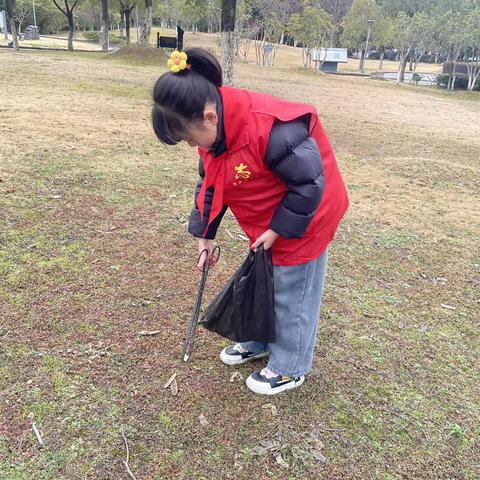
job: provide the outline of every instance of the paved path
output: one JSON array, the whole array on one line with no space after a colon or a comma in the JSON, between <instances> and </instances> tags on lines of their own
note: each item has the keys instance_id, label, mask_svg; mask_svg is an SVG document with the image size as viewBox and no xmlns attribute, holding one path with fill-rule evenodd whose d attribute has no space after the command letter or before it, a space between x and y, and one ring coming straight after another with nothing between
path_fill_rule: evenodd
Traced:
<instances>
[{"instance_id":1,"label":"paved path","mask_svg":"<svg viewBox=\"0 0 480 480\"><path fill-rule=\"evenodd\" d=\"M429 86L437 84L436 80L437 74L427 73L418 73L422 79L417 84L424 85L429 85ZM393 81L397 81L398 76L398 72L384 72L382 76L387 80ZM412 72L405 72L404 82L409 83L412 76ZM376 73L379 74L379 72Z\"/></svg>"}]
</instances>

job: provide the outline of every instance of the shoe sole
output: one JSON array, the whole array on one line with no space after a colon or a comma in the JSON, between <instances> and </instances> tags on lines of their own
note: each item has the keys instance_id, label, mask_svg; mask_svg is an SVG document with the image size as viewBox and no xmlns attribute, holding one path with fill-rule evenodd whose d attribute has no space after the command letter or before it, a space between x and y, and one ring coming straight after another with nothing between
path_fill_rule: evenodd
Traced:
<instances>
[{"instance_id":1,"label":"shoe sole","mask_svg":"<svg viewBox=\"0 0 480 480\"><path fill-rule=\"evenodd\" d=\"M291 382L276 388L275 390L272 390L269 384L262 385L255 381L251 380L251 377L248 377L246 381L246 386L253 392L258 394L267 395L274 395L282 392L287 390L295 388L303 384L305 377L302 377L299 381L295 382Z\"/></svg>"},{"instance_id":2,"label":"shoe sole","mask_svg":"<svg viewBox=\"0 0 480 480\"><path fill-rule=\"evenodd\" d=\"M237 360L233 359L229 356L225 354L225 350L221 350L223 351L220 354L220 359L224 364L229 365L237 365L241 364L257 359L262 358L265 356L269 355L270 352L261 352L255 355L242 359L242 358Z\"/></svg>"}]
</instances>

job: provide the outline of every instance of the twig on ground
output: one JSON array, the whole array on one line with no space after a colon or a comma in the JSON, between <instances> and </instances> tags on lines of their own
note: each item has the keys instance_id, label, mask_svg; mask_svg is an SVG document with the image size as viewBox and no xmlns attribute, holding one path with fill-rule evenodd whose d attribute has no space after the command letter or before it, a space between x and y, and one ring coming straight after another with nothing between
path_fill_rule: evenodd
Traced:
<instances>
[{"instance_id":1,"label":"twig on ground","mask_svg":"<svg viewBox=\"0 0 480 480\"><path fill-rule=\"evenodd\" d=\"M159 334L163 332L160 330L146 331L148 330L143 330L137 333L142 336L154 336Z\"/></svg>"},{"instance_id":2,"label":"twig on ground","mask_svg":"<svg viewBox=\"0 0 480 480\"><path fill-rule=\"evenodd\" d=\"M164 387L164 389L168 388L170 385L175 379L177 375L176 371L168 380L165 384Z\"/></svg>"},{"instance_id":3,"label":"twig on ground","mask_svg":"<svg viewBox=\"0 0 480 480\"><path fill-rule=\"evenodd\" d=\"M136 478L132 472L129 466L129 449L127 439L125 435L123 427L122 426L121 432L125 443L126 449L126 458L123 462L127 471L127 472L132 480L136 480Z\"/></svg>"},{"instance_id":4,"label":"twig on ground","mask_svg":"<svg viewBox=\"0 0 480 480\"><path fill-rule=\"evenodd\" d=\"M45 445L42 438L40 433L36 426L35 422L32 422L32 428L34 432L38 442L41 448L44 448L45 446Z\"/></svg>"},{"instance_id":5,"label":"twig on ground","mask_svg":"<svg viewBox=\"0 0 480 480\"><path fill-rule=\"evenodd\" d=\"M255 445L262 440L268 437L280 426L280 422L276 422L276 424L275 422L272 428L271 428L265 433L261 435L254 437L249 443L249 445Z\"/></svg>"}]
</instances>

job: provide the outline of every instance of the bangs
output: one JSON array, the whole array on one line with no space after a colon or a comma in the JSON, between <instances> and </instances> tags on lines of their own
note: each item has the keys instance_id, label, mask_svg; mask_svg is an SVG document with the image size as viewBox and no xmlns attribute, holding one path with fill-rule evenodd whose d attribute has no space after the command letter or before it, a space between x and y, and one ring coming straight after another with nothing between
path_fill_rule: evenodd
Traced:
<instances>
[{"instance_id":1,"label":"bangs","mask_svg":"<svg viewBox=\"0 0 480 480\"><path fill-rule=\"evenodd\" d=\"M185 123L179 115L167 109L162 108L161 106L155 103L152 109L152 114L151 116L153 129L158 139L163 143L169 145L175 145L181 141L186 132L184 128Z\"/></svg>"}]
</instances>

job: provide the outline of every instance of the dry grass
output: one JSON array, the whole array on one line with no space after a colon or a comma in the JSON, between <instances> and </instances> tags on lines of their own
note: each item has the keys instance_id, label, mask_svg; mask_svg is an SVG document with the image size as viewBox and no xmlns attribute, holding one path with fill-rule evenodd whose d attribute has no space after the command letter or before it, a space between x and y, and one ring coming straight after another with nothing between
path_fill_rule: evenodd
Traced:
<instances>
[{"instance_id":1,"label":"dry grass","mask_svg":"<svg viewBox=\"0 0 480 480\"><path fill-rule=\"evenodd\" d=\"M40 40L20 40L19 44L21 48L22 47L31 47L51 49L67 49L67 38L63 39L59 38L52 38L41 36ZM91 42L75 41L74 39L73 45L75 50L101 51L101 48L99 44ZM7 40L4 39L3 34L0 40L0 45L7 45L11 39Z\"/></svg>"},{"instance_id":2,"label":"dry grass","mask_svg":"<svg viewBox=\"0 0 480 480\"><path fill-rule=\"evenodd\" d=\"M333 144L351 196L351 208L332 246L329 275L313 371L302 388L269 400L251 395L241 382L229 383L232 370L218 363L218 351L227 342L200 330L192 363L184 366L179 359L182 339L195 294L197 278L192 272L196 248L185 230L196 175L195 152L184 146L167 149L154 140L149 123L150 89L164 66L132 58L79 54L0 51L2 102L0 106L0 427L0 477L10 480L125 479L122 425L131 446L130 466L139 479L267 478L286 479L479 479L479 303L480 105L477 94L450 94L430 88L403 86L361 78L328 76L303 71L286 48L275 69L260 69L251 64L236 64L236 85L315 104ZM222 229L217 240L224 248L223 258L210 280L209 297L226 280L245 253L246 244L230 239ZM251 449L264 438L279 442L290 468L278 465L271 454L255 458ZM180 393L174 399L162 386L176 370ZM30 428L31 412L47 446L40 452ZM188 34L187 42L215 47L214 37ZM136 334L141 330L162 330L158 337L144 338ZM273 402L280 415L272 418L262 404ZM320 450L329 460L323 464L314 457ZM225 219L228 230L239 231L230 218ZM197 418L202 412L210 424L202 426ZM252 365L237 368L246 377Z\"/></svg>"}]
</instances>

